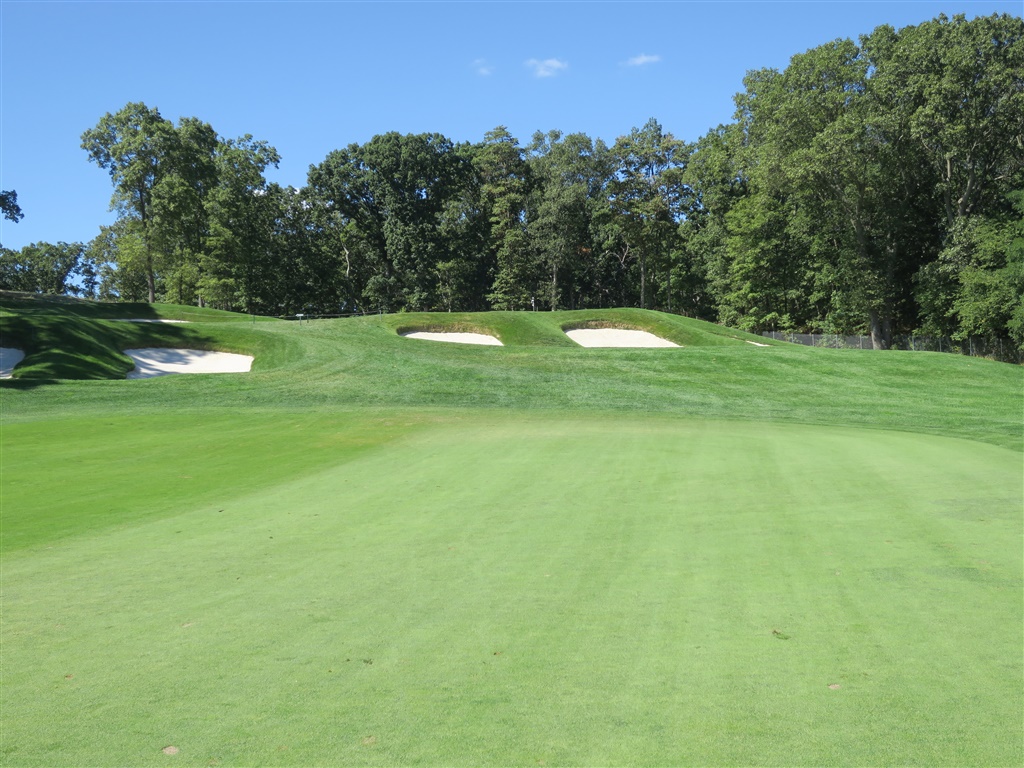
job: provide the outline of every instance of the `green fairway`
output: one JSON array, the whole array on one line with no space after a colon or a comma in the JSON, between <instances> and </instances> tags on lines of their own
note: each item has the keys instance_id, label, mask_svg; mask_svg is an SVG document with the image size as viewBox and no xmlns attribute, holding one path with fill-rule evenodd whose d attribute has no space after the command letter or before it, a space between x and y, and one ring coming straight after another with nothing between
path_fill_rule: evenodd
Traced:
<instances>
[{"instance_id":1,"label":"green fairway","mask_svg":"<svg viewBox=\"0 0 1024 768\"><path fill-rule=\"evenodd\" d=\"M743 334L649 312L616 321L677 334L682 350L583 350L558 337L574 313L453 317L453 321L503 337L504 349L404 340L395 330L444 324L444 316L399 316L303 323L200 322L186 328L119 328L96 315L78 319L101 328L88 354L116 359L115 341L149 333L257 354L252 374L166 377L148 381L16 379L2 386L2 718L0 761L4 765L1019 765L1024 759L1021 369L948 355L753 347ZM14 307L21 334L70 338L69 314L35 317Z\"/></svg>"}]
</instances>

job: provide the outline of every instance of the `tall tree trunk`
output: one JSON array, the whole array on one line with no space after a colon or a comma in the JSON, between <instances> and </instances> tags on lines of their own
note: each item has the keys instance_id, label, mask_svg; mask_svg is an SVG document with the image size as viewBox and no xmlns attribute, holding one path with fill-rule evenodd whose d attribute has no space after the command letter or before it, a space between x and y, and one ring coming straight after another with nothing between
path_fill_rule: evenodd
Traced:
<instances>
[{"instance_id":1,"label":"tall tree trunk","mask_svg":"<svg viewBox=\"0 0 1024 768\"><path fill-rule=\"evenodd\" d=\"M646 252L641 251L640 261L641 273L641 282L640 303L641 309L646 309Z\"/></svg>"},{"instance_id":2,"label":"tall tree trunk","mask_svg":"<svg viewBox=\"0 0 1024 768\"><path fill-rule=\"evenodd\" d=\"M197 306L203 309L206 305L200 289L203 273L201 261L197 271L198 276L195 284L196 290L196 294ZM229 309L229 307L220 307L224 309Z\"/></svg>"},{"instance_id":3,"label":"tall tree trunk","mask_svg":"<svg viewBox=\"0 0 1024 768\"><path fill-rule=\"evenodd\" d=\"M667 270L667 287L668 295L667 308L670 313L672 310L672 284L671 267L671 263L670 263Z\"/></svg>"},{"instance_id":4,"label":"tall tree trunk","mask_svg":"<svg viewBox=\"0 0 1024 768\"><path fill-rule=\"evenodd\" d=\"M892 338L892 319L887 312L884 316L878 309L869 310L870 329L873 349L880 350L885 350L890 349Z\"/></svg>"},{"instance_id":5,"label":"tall tree trunk","mask_svg":"<svg viewBox=\"0 0 1024 768\"><path fill-rule=\"evenodd\" d=\"M146 256L145 262L148 294L148 301L150 304L155 303L155 280L152 250L149 232L148 210L145 201L145 191L141 189L141 212L142 236L144 244Z\"/></svg>"},{"instance_id":6,"label":"tall tree trunk","mask_svg":"<svg viewBox=\"0 0 1024 768\"><path fill-rule=\"evenodd\" d=\"M146 272L148 295L148 303L155 303L155 280L152 256L147 242L146 247L147 251L146 262Z\"/></svg>"}]
</instances>

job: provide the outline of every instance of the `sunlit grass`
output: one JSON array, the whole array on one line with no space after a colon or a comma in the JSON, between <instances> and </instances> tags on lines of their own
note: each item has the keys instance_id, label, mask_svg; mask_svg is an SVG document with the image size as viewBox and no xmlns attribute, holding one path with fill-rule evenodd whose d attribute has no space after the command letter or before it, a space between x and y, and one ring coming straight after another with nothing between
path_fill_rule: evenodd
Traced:
<instances>
[{"instance_id":1,"label":"sunlit grass","mask_svg":"<svg viewBox=\"0 0 1024 768\"><path fill-rule=\"evenodd\" d=\"M397 328L444 325L447 316L391 316L303 323L233 321L134 327L93 315L72 317L53 309L0 317L5 336L16 323L84 357L79 370L108 372L122 344L201 346L257 355L252 374L70 381L43 379L47 350L41 348L30 375L0 385L0 550L3 566L0 762L6 765L884 765L1018 765L1023 761L1021 369L950 355L754 347L739 333L667 316L623 311L607 320L689 339L681 349L587 350L565 341L562 327L595 319L560 313L469 315L450 320L501 336L506 347L475 347L402 339Z\"/></svg>"}]
</instances>

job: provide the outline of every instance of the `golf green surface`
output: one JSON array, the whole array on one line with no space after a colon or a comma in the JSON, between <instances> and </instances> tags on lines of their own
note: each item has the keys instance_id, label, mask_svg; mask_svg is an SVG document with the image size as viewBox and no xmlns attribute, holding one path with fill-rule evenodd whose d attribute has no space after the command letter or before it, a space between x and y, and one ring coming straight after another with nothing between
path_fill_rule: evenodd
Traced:
<instances>
[{"instance_id":1,"label":"golf green surface","mask_svg":"<svg viewBox=\"0 0 1024 768\"><path fill-rule=\"evenodd\" d=\"M234 349L268 349L252 374L4 385L2 435L2 719L0 761L4 766L153 765L1020 765L1024 759L1024 601L1022 597L1022 457L1017 436L1022 381L1019 368L952 357L752 347L640 351L465 348L399 339L387 317L370 323L223 325ZM832 397L820 406L756 418L740 404L744 369L750 372L749 400L761 402L765 381ZM870 410L860 387L884 377L899 408ZM670 394L712 369L710 360L726 361L710 389ZM950 381L962 383L961 408L941 411ZM577 387L572 398L547 391L563 375ZM640 353L662 374L647 385ZM823 374L864 365L857 380ZM495 380L510 388L507 402L491 399ZM615 400L617 380L635 403ZM475 389L485 402L459 404ZM379 373L404 369L398 384ZM610 407L592 407L603 391Z\"/></svg>"}]
</instances>

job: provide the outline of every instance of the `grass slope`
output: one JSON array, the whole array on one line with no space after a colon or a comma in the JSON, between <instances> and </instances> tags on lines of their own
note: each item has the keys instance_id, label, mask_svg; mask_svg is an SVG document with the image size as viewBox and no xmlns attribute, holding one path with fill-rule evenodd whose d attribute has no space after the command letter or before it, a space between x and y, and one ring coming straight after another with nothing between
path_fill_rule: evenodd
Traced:
<instances>
[{"instance_id":1,"label":"grass slope","mask_svg":"<svg viewBox=\"0 0 1024 768\"><path fill-rule=\"evenodd\" d=\"M295 323L196 323L185 326L72 320L65 318L0 318L6 339L18 321L39 335L60 328L19 366L3 391L4 416L8 421L96 413L208 407L285 408L500 408L507 409L676 413L709 418L868 426L966 437L1022 450L1024 442L1021 420L1022 368L980 359L930 353L814 349L784 343L764 349L741 341L743 334L685 318L623 310L635 326L637 317L676 327L675 338L694 342L680 349L584 349L569 341L559 329L599 313L490 313L452 317L455 327L489 330L510 343L503 348L438 343L401 338L396 328L440 327L449 315L403 315ZM132 364L120 349L168 345L254 354L253 374L235 377L166 377L143 382L103 381L73 384L48 378L57 365L46 362L56 356L65 360L64 369L85 368L83 377L123 377Z\"/></svg>"},{"instance_id":2,"label":"grass slope","mask_svg":"<svg viewBox=\"0 0 1024 768\"><path fill-rule=\"evenodd\" d=\"M1012 765L1021 758L1019 484L1016 454L980 444L891 433L651 419L540 419L492 415L413 431L351 456L338 438L339 463L286 481L179 494L175 507L125 524L115 507L87 533L5 555L5 764L163 764L162 748L176 745L182 764L300 765L323 764L872 764Z\"/></svg>"},{"instance_id":3,"label":"grass slope","mask_svg":"<svg viewBox=\"0 0 1024 768\"><path fill-rule=\"evenodd\" d=\"M154 346L237 351L253 349L265 357L266 351L258 335L246 334L238 328L243 322L255 326L257 319L218 310L158 304L109 304L64 297L46 297L10 292L0 292L0 346L16 347L25 352L26 358L15 370L14 378L25 382L65 379L123 379L135 364L121 352L125 349ZM189 324L129 323L129 319L156 320L183 320ZM210 334L199 329L213 323L217 331Z\"/></svg>"},{"instance_id":4,"label":"grass slope","mask_svg":"<svg viewBox=\"0 0 1024 768\"><path fill-rule=\"evenodd\" d=\"M381 318L384 325L399 333L414 331L465 331L494 335L507 346L546 346L579 348L577 344L565 335L566 330L589 327L614 327L648 331L684 346L710 346L733 345L750 341L766 344L780 344L750 334L705 322L657 312L634 309L607 309L549 312L428 313L408 313Z\"/></svg>"},{"instance_id":5,"label":"grass slope","mask_svg":"<svg viewBox=\"0 0 1024 768\"><path fill-rule=\"evenodd\" d=\"M687 764L698 765L1018 765L1023 761L1022 574L1021 369L950 355L753 347L737 332L669 316L638 312L396 316L302 323L210 320L183 327L110 323L98 306L70 315L53 302L24 311L5 302L0 327L79 341L81 372L94 372L136 338L256 353L253 374L167 377L144 381L45 379L38 369L0 386L0 546L3 593L0 760L5 765L502 765ZM601 321L653 330L687 345L677 350L586 350L566 342L561 328ZM444 326L498 334L507 347L484 348L401 339L396 330Z\"/></svg>"}]
</instances>

